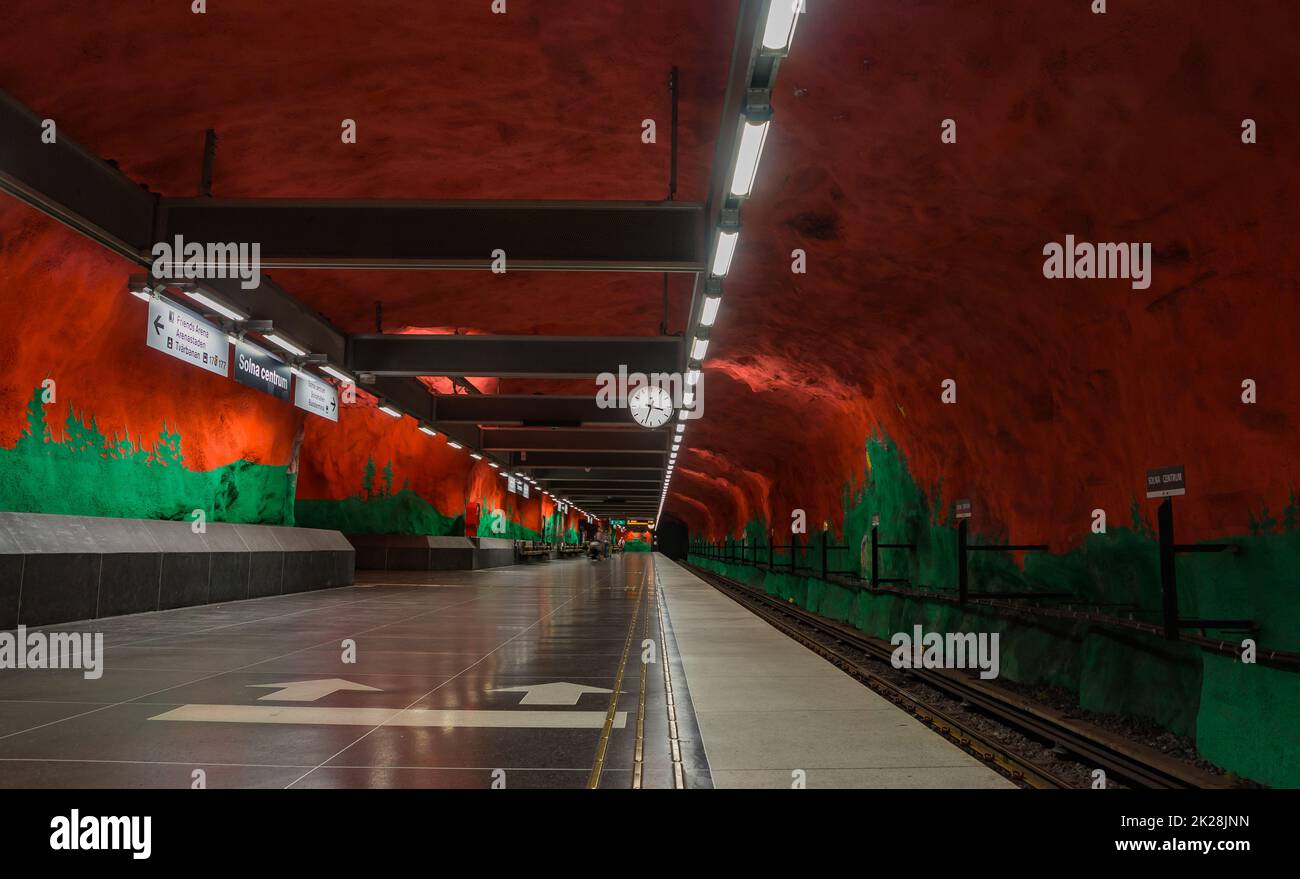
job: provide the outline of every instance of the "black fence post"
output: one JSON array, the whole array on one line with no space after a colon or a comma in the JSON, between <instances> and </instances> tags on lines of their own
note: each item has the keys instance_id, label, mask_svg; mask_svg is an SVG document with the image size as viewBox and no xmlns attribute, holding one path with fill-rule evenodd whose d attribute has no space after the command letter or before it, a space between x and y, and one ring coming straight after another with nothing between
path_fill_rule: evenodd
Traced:
<instances>
[{"instance_id":1,"label":"black fence post","mask_svg":"<svg viewBox=\"0 0 1300 879\"><path fill-rule=\"evenodd\" d=\"M966 603L968 595L967 537L967 519L960 519L958 526L958 583L959 599L962 604Z\"/></svg>"},{"instance_id":2,"label":"black fence post","mask_svg":"<svg viewBox=\"0 0 1300 879\"><path fill-rule=\"evenodd\" d=\"M1179 634L1177 588L1176 584L1175 545L1172 500L1166 496L1158 507L1158 522L1163 621L1165 638L1169 640L1179 640Z\"/></svg>"},{"instance_id":3,"label":"black fence post","mask_svg":"<svg viewBox=\"0 0 1300 879\"><path fill-rule=\"evenodd\" d=\"M790 569L792 574L796 573L796 565L798 545L798 535L793 533L792 533L791 537L790 552L791 550L790 565Z\"/></svg>"},{"instance_id":4,"label":"black fence post","mask_svg":"<svg viewBox=\"0 0 1300 879\"><path fill-rule=\"evenodd\" d=\"M768 550L768 568L770 572L773 569L774 555L774 532L769 531Z\"/></svg>"},{"instance_id":5,"label":"black fence post","mask_svg":"<svg viewBox=\"0 0 1300 879\"><path fill-rule=\"evenodd\" d=\"M829 533L828 529L824 528L822 533L821 552L821 573L822 579L826 579L829 573L828 566L828 549Z\"/></svg>"}]
</instances>

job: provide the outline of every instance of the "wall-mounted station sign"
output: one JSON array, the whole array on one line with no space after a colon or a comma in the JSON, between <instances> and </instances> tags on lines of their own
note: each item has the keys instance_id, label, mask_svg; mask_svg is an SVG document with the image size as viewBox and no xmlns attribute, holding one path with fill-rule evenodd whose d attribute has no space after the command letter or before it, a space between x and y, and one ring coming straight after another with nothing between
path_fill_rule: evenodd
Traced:
<instances>
[{"instance_id":1,"label":"wall-mounted station sign","mask_svg":"<svg viewBox=\"0 0 1300 879\"><path fill-rule=\"evenodd\" d=\"M972 512L972 503L970 499L961 499L954 502L954 517L958 519L967 519L971 518Z\"/></svg>"},{"instance_id":2,"label":"wall-mounted station sign","mask_svg":"<svg viewBox=\"0 0 1300 879\"><path fill-rule=\"evenodd\" d=\"M335 422L338 420L338 397L336 389L327 383L298 370L294 384L294 403L297 407Z\"/></svg>"},{"instance_id":3,"label":"wall-mounted station sign","mask_svg":"<svg viewBox=\"0 0 1300 879\"><path fill-rule=\"evenodd\" d=\"M1179 465L1148 470L1146 476L1146 498L1160 498L1186 495L1184 467Z\"/></svg>"},{"instance_id":4,"label":"wall-mounted station sign","mask_svg":"<svg viewBox=\"0 0 1300 879\"><path fill-rule=\"evenodd\" d=\"M148 311L147 346L219 375L229 376L229 341L224 331L192 312L165 300L151 298Z\"/></svg>"},{"instance_id":5,"label":"wall-mounted station sign","mask_svg":"<svg viewBox=\"0 0 1300 879\"><path fill-rule=\"evenodd\" d=\"M287 400L290 394L291 370L287 364L264 349L240 338L235 345L234 377L242 384L269 394L279 399Z\"/></svg>"}]
</instances>

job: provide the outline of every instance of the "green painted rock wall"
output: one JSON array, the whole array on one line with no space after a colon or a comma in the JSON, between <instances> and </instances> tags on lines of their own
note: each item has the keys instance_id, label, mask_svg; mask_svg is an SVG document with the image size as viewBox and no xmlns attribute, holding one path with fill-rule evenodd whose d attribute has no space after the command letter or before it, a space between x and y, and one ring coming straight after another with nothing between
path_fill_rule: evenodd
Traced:
<instances>
[{"instance_id":1,"label":"green painted rock wall","mask_svg":"<svg viewBox=\"0 0 1300 879\"><path fill-rule=\"evenodd\" d=\"M1300 788L1300 675L1211 653L1189 644L1081 621L1029 621L984 608L964 608L948 599L854 590L813 576L761 571L749 566L716 561L693 552L691 561L884 639L919 624L929 631L1001 632L1001 676L1018 683L1057 686L1076 693L1081 707L1094 711L1143 717L1195 740L1202 756L1225 769L1273 786ZM827 551L830 568L870 577L869 531L872 514L881 515L881 542L917 543L917 552L882 551L880 576L904 577L924 588L956 595L956 540L954 524L941 520L929 498L942 496L939 485L926 492L912 479L902 454L887 438L873 437L866 444L871 467L861 491L844 491L843 533L805 535L799 565L818 567L823 539L852 549ZM1178 560L1180 614L1185 617L1247 618L1262 622L1255 638L1261 650L1296 650L1300 644L1300 518L1294 496L1277 519L1260 510L1241 534L1214 540L1238 544L1241 554L1186 555ZM1023 569L1006 553L979 553L970 555L971 587L980 591L1045 591L1073 593L1076 602L1135 619L1158 622L1160 603L1158 552L1155 536L1135 498L1128 525L1090 536L1069 553L1025 553ZM743 540L765 562L767 555L767 522L747 522ZM971 533L971 543L1006 542L1008 534ZM788 552L772 553L777 565L790 562ZM1241 633L1221 633L1224 639L1240 643Z\"/></svg>"}]
</instances>

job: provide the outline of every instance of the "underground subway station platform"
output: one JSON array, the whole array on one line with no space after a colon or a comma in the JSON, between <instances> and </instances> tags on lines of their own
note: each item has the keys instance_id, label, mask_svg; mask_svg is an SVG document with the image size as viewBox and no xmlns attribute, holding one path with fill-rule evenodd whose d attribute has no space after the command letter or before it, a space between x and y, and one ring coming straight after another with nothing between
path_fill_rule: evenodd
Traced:
<instances>
[{"instance_id":1,"label":"underground subway station platform","mask_svg":"<svg viewBox=\"0 0 1300 879\"><path fill-rule=\"evenodd\" d=\"M900 854L968 850L1004 825L1018 851L1163 860L1198 854L1220 871L1282 850L1300 772L1300 13L1294 0L159 0L9 0L0 12L0 803L12 814L4 852L118 864L281 850L331 861L384 841L400 853L453 838L503 857L591 846L663 826L716 830L719 817L799 836L863 824Z\"/></svg>"}]
</instances>

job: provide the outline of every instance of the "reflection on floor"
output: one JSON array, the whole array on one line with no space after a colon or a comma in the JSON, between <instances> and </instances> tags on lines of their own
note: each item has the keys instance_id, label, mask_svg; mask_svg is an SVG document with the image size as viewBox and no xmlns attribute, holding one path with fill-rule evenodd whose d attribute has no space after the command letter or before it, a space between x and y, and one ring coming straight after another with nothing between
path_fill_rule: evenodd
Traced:
<instances>
[{"instance_id":1,"label":"reflection on floor","mask_svg":"<svg viewBox=\"0 0 1300 879\"><path fill-rule=\"evenodd\" d=\"M358 586L51 627L104 633L103 676L91 680L78 669L0 670L0 787L208 787L649 788L735 786L789 787L800 774L807 786L986 786L1003 784L1000 778L660 555L634 554L594 562L582 558L471 572L361 574Z\"/></svg>"}]
</instances>

